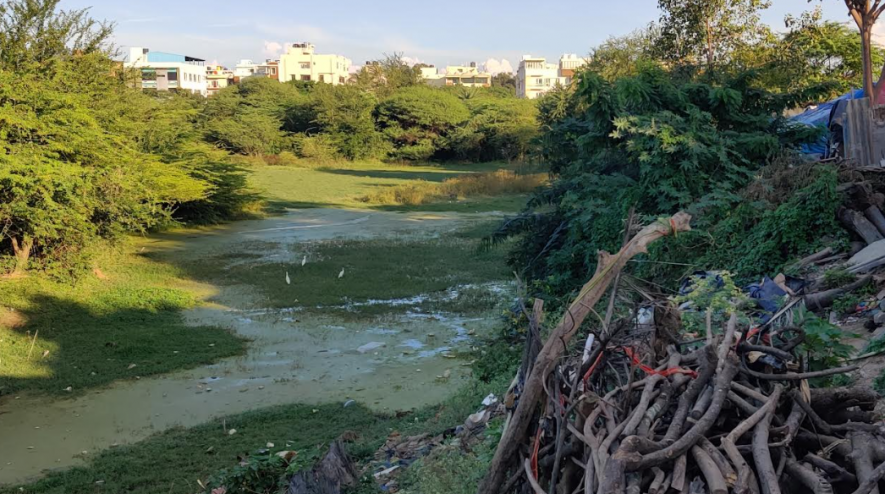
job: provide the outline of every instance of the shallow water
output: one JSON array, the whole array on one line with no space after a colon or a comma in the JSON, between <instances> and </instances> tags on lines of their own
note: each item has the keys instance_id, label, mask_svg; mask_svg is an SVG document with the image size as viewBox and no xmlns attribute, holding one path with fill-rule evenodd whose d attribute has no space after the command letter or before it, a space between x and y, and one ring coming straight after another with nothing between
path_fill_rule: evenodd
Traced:
<instances>
[{"instance_id":1,"label":"shallow water","mask_svg":"<svg viewBox=\"0 0 885 494\"><path fill-rule=\"evenodd\" d=\"M427 298L375 300L366 303L398 307L395 313L368 321L356 322L329 317L299 314L299 308L277 309L255 308L257 300L240 286L221 289L212 299L222 301L187 311L184 316L193 327L210 325L226 327L251 340L246 355L191 370L132 381L121 381L71 399L27 395L7 397L0 403L0 484L19 483L36 477L46 470L81 464L89 454L120 444L130 443L175 426L192 426L224 415L272 405L297 402L342 402L352 399L379 410L409 409L438 402L456 390L469 369L460 361L450 353L469 348L472 334L486 334L496 323L495 317L465 318L444 314L402 310ZM437 236L461 226L479 216L447 213L427 214L370 213L343 210L304 210L265 220L243 222L219 228L183 231L146 240L147 249L180 259L198 259L215 253L247 251L246 244L257 240L284 244L341 238L366 238L394 236ZM500 285L488 287L493 293L501 290ZM273 252L262 254L272 263Z\"/></svg>"}]
</instances>

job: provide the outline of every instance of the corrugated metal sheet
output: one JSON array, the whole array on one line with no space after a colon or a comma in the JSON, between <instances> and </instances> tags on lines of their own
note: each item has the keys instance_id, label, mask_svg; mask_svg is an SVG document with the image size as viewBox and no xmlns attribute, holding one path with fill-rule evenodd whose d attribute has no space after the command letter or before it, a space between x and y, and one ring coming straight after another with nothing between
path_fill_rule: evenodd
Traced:
<instances>
[{"instance_id":1,"label":"corrugated metal sheet","mask_svg":"<svg viewBox=\"0 0 885 494\"><path fill-rule=\"evenodd\" d=\"M848 101L846 112L846 124L843 128L845 151L845 158L852 161L855 166L865 167L873 164L872 154L873 154L871 123L870 101L867 97Z\"/></svg>"}]
</instances>

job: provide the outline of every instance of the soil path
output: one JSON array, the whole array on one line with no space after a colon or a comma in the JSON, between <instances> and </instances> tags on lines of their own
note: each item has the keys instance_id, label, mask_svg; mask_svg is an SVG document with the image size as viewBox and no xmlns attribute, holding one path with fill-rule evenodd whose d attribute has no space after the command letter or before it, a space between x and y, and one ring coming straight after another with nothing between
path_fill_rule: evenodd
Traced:
<instances>
[{"instance_id":1,"label":"soil path","mask_svg":"<svg viewBox=\"0 0 885 494\"><path fill-rule=\"evenodd\" d=\"M47 470L79 465L90 453L139 440L170 427L195 425L223 415L284 403L340 401L343 405L352 399L381 410L407 409L437 402L455 390L467 370L462 361L451 359L449 353L469 346L470 334L481 334L495 325L495 317L467 319L446 314L396 311L367 323L299 315L291 309L255 309L254 299L239 305L237 299L250 297L243 288L208 287L224 305L207 303L183 315L192 326L213 325L229 328L250 340L247 355L200 368L132 381L122 381L71 399L23 395L5 398L0 405L0 451L0 484L14 484L34 479ZM447 213L393 213L324 209L290 211L286 216L238 223L211 229L183 231L147 239L144 247L180 260L197 259L219 252L245 252L253 242L295 243L336 239L439 236L490 216ZM409 301L390 301L398 305Z\"/></svg>"}]
</instances>

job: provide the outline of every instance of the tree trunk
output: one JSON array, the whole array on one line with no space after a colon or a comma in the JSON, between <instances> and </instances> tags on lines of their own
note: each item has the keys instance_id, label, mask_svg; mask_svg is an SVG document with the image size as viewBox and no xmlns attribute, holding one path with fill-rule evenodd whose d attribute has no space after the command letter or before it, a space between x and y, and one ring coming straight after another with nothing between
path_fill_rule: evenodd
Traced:
<instances>
[{"instance_id":1,"label":"tree trunk","mask_svg":"<svg viewBox=\"0 0 885 494\"><path fill-rule=\"evenodd\" d=\"M876 102L876 97L873 85L871 50L871 38L873 23L865 16L861 28L862 47L863 81L864 95L870 98L872 104Z\"/></svg>"},{"instance_id":2,"label":"tree trunk","mask_svg":"<svg viewBox=\"0 0 885 494\"><path fill-rule=\"evenodd\" d=\"M16 261L13 275L21 275L25 273L28 267L30 257L33 244L33 239L24 235L20 243L17 237L12 237L11 240Z\"/></svg>"}]
</instances>

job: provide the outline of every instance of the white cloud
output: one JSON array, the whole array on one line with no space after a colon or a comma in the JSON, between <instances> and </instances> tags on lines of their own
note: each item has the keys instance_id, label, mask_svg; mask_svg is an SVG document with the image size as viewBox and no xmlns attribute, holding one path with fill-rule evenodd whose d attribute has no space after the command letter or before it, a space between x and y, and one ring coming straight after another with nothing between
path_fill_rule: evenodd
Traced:
<instances>
[{"instance_id":1,"label":"white cloud","mask_svg":"<svg viewBox=\"0 0 885 494\"><path fill-rule=\"evenodd\" d=\"M410 66L413 66L420 63L427 63L422 60L416 57L403 56L401 60Z\"/></svg>"},{"instance_id":2,"label":"white cloud","mask_svg":"<svg viewBox=\"0 0 885 494\"><path fill-rule=\"evenodd\" d=\"M506 59L498 60L494 58L490 58L482 64L485 72L491 73L493 75L504 72L513 74L514 70L510 62Z\"/></svg>"},{"instance_id":3,"label":"white cloud","mask_svg":"<svg viewBox=\"0 0 885 494\"><path fill-rule=\"evenodd\" d=\"M266 59L278 59L283 50L283 46L281 43L273 41L265 41L262 53Z\"/></svg>"}]
</instances>

